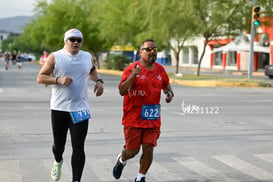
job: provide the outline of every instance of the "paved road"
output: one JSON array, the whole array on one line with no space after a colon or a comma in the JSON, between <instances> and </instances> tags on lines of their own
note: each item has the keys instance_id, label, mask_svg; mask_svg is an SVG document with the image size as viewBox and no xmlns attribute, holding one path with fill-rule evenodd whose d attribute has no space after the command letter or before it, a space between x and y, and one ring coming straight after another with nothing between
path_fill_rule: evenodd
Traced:
<instances>
[{"instance_id":1,"label":"paved road","mask_svg":"<svg viewBox=\"0 0 273 182\"><path fill-rule=\"evenodd\" d=\"M147 176L147 181L156 182L273 182L273 132L272 113L273 93L271 88L196 88L174 85L175 97L174 103L168 104L164 103L164 97L162 97L162 118L163 122L162 131L155 153L153 164ZM49 173L52 162L51 146L52 142L49 105L50 91L50 86L47 87L37 84L35 80L39 69L38 65L23 63L23 70L17 70L16 66L11 66L8 72L4 70L3 61L0 62L0 182L51 182ZM92 92L93 85L90 81L90 97L92 118L86 143L86 154L87 158L82 181L87 182L116 182L112 176L112 168L117 154L121 151L123 144L123 138L121 122L122 112L122 97L119 96L117 88L120 78L116 76L102 75L105 82L105 92L103 97L96 98ZM138 157L128 162L120 181L125 182L133 181L138 169ZM61 182L67 182L71 181L70 157L71 153L70 140L68 140L64 157L63 174Z\"/></svg>"}]
</instances>

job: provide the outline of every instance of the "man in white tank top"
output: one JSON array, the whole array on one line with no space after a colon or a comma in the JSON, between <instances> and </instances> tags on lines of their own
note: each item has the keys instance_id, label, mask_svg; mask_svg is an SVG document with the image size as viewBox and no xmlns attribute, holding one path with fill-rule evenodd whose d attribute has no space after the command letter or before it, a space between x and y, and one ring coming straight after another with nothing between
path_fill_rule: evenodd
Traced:
<instances>
[{"instance_id":1,"label":"man in white tank top","mask_svg":"<svg viewBox=\"0 0 273 182\"><path fill-rule=\"evenodd\" d=\"M99 77L95 68L91 54L87 52L80 50L83 42L83 34L77 29L69 29L64 36L64 41L65 45L64 48L50 54L45 62L38 75L37 82L48 85L52 85L52 94L50 103L53 137L54 138L52 149L55 161L54 162L51 171L51 176L53 180L58 181L61 176L61 169L63 161L63 157L68 129L70 131L72 147L73 149L71 162L72 168L72 182L80 182L85 161L84 144L88 129L89 118L91 118L87 91L88 89L88 78L95 82L94 92L97 96L101 96L103 93L103 81Z\"/></svg>"}]
</instances>

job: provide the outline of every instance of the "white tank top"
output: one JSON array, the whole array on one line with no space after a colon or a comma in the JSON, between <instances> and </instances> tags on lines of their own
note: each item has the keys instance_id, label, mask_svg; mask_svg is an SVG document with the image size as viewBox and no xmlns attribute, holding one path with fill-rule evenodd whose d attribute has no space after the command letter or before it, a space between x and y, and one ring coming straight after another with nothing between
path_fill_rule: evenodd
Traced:
<instances>
[{"instance_id":1,"label":"white tank top","mask_svg":"<svg viewBox=\"0 0 273 182\"><path fill-rule=\"evenodd\" d=\"M64 49L59 50L53 53L55 58L55 66L53 71L53 75L57 77L62 77L66 76L71 77L73 81L69 86L59 85L58 84L52 85L52 93L50 105L51 110L55 110L71 112L86 110L89 110L88 90L88 80L90 71L92 67L92 63L91 61L92 57L90 53L83 51L79 51L75 56L69 53Z\"/></svg>"}]
</instances>

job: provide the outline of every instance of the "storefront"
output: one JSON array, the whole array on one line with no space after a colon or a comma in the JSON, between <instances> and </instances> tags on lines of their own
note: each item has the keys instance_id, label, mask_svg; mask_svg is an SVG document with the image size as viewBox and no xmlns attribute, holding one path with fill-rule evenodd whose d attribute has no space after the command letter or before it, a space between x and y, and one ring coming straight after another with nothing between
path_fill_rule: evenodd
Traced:
<instances>
[{"instance_id":1,"label":"storefront","mask_svg":"<svg viewBox=\"0 0 273 182\"><path fill-rule=\"evenodd\" d=\"M245 71L248 69L249 59L250 53L249 55L250 45L250 34L244 34L232 39L234 40L228 39L223 39L213 40L209 41L208 45L209 45L211 50L210 64L210 68L217 68L227 70L232 70ZM256 34L254 42L254 50L253 67L253 71L257 71L261 69L264 69L265 65L273 64L273 26L267 27L263 25L256 29Z\"/></svg>"}]
</instances>

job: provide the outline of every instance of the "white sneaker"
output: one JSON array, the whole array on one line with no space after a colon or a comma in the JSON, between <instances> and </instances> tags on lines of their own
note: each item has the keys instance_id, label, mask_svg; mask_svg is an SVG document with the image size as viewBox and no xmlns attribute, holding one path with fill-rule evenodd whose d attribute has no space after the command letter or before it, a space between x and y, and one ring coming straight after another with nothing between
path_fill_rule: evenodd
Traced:
<instances>
[{"instance_id":1,"label":"white sneaker","mask_svg":"<svg viewBox=\"0 0 273 182\"><path fill-rule=\"evenodd\" d=\"M53 165L51 169L51 176L52 180L57 181L60 179L61 175L61 170L63 161L59 162L59 163L55 161L54 161Z\"/></svg>"}]
</instances>

